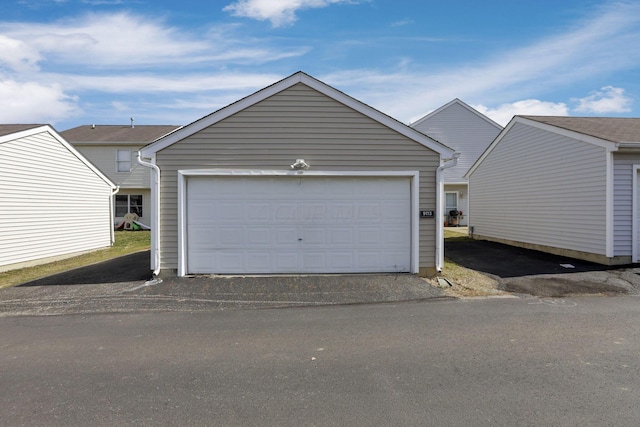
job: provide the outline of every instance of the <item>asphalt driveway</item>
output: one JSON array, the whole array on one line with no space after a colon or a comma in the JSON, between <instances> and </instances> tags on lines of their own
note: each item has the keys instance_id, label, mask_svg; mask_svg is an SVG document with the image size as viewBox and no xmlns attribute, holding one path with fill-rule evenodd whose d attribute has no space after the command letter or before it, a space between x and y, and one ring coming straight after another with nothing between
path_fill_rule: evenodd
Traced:
<instances>
[{"instance_id":1,"label":"asphalt driveway","mask_svg":"<svg viewBox=\"0 0 640 427\"><path fill-rule=\"evenodd\" d=\"M231 308L261 308L373 303L431 300L446 297L442 289L434 286L434 282L409 274L298 275L242 277L236 276L200 276L177 278L166 278L162 281L150 280L149 252L145 251L29 282L13 288L0 289L0 316L23 315L37 315L157 311L194 311ZM588 294L615 295L623 294L640 295L640 268L636 266L610 267L491 242L452 238L445 241L445 254L453 262L495 278L502 290L515 294L543 297L559 297Z\"/></svg>"},{"instance_id":2,"label":"asphalt driveway","mask_svg":"<svg viewBox=\"0 0 640 427\"><path fill-rule=\"evenodd\" d=\"M484 240L471 240L464 238L450 238L445 240L445 256L452 261L467 268L504 278L527 276L531 275L573 273L614 270L630 266L608 266L557 255L536 251Z\"/></svg>"},{"instance_id":3,"label":"asphalt driveway","mask_svg":"<svg viewBox=\"0 0 640 427\"><path fill-rule=\"evenodd\" d=\"M142 251L92 265L71 270L35 280L19 285L20 286L49 286L72 285L82 285L112 283L130 282L150 279L152 275L150 267L150 251Z\"/></svg>"},{"instance_id":4,"label":"asphalt driveway","mask_svg":"<svg viewBox=\"0 0 640 427\"><path fill-rule=\"evenodd\" d=\"M613 295L627 294L640 296L640 269L638 265L608 266L575 259L483 240L471 240L465 237L445 239L445 257L457 264L470 269L487 274L497 280L502 290L517 294L525 294L543 297L561 297L586 294Z\"/></svg>"}]
</instances>

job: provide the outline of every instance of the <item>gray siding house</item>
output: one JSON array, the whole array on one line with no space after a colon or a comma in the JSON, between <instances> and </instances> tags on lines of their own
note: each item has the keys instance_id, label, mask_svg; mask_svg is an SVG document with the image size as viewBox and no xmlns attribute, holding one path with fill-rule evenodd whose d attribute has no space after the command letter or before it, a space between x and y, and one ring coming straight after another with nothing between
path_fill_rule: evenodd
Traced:
<instances>
[{"instance_id":1,"label":"gray siding house","mask_svg":"<svg viewBox=\"0 0 640 427\"><path fill-rule=\"evenodd\" d=\"M152 192L155 214L152 220L152 266L155 274L255 274L300 273L404 272L424 275L435 274L442 256L434 214L437 202L436 170L455 153L451 149L304 73L299 72L196 121L140 150L141 162L154 170Z\"/></svg>"},{"instance_id":2,"label":"gray siding house","mask_svg":"<svg viewBox=\"0 0 640 427\"><path fill-rule=\"evenodd\" d=\"M134 213L139 216L139 222L148 225L151 219L151 211L150 174L149 169L138 164L136 160L137 151L143 146L160 138L176 130L180 126L164 125L127 125L85 125L62 131L61 135L107 176L113 182L121 188L114 198L115 209L113 221L116 226L123 222L125 213Z\"/></svg>"},{"instance_id":3,"label":"gray siding house","mask_svg":"<svg viewBox=\"0 0 640 427\"><path fill-rule=\"evenodd\" d=\"M460 154L456 166L443 170L444 187L443 208L441 221L446 221L448 213L452 210L457 210L463 212L462 216L458 218L458 225L463 226L468 225L469 206L468 201L468 180L463 176L500 132L503 128L498 124L460 100L455 99L421 118L409 126L452 148Z\"/></svg>"},{"instance_id":4,"label":"gray siding house","mask_svg":"<svg viewBox=\"0 0 640 427\"><path fill-rule=\"evenodd\" d=\"M475 238L492 240L610 265L638 262L640 235L640 215L638 170L640 170L640 118L557 117L516 116L470 169L467 175L470 182L470 231Z\"/></svg>"},{"instance_id":5,"label":"gray siding house","mask_svg":"<svg viewBox=\"0 0 640 427\"><path fill-rule=\"evenodd\" d=\"M0 271L4 271L53 261L85 252L110 246L113 242L113 230L111 226L112 196L118 190L115 185L48 125L0 125Z\"/></svg>"}]
</instances>

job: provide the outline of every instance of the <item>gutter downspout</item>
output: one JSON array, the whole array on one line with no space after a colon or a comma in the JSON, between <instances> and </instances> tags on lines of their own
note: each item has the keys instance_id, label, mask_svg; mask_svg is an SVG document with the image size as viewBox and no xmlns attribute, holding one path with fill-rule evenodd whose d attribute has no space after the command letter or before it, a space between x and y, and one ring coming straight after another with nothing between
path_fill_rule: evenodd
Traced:
<instances>
[{"instance_id":1,"label":"gutter downspout","mask_svg":"<svg viewBox=\"0 0 640 427\"><path fill-rule=\"evenodd\" d=\"M456 152L452 156L451 158L443 159L445 162L437 168L436 173L436 251L436 269L439 274L441 272L444 262L444 225L441 217L442 211L442 206L444 206L444 182L442 174L443 170L456 166L460 153Z\"/></svg>"},{"instance_id":2,"label":"gutter downspout","mask_svg":"<svg viewBox=\"0 0 640 427\"><path fill-rule=\"evenodd\" d=\"M111 232L110 234L111 242L112 247L115 243L114 220L114 196L119 192L120 188L119 186L114 187L116 188L112 188L112 191L110 197L110 204L109 208L110 212L110 216L109 220Z\"/></svg>"},{"instance_id":3,"label":"gutter downspout","mask_svg":"<svg viewBox=\"0 0 640 427\"><path fill-rule=\"evenodd\" d=\"M151 189L155 191L154 223L152 223L152 235L156 237L152 240L152 247L154 263L155 268L153 272L153 276L156 277L160 274L160 169L156 164L148 162L142 160L140 150L137 153L137 162L141 165L152 169L155 171L154 188Z\"/></svg>"}]
</instances>

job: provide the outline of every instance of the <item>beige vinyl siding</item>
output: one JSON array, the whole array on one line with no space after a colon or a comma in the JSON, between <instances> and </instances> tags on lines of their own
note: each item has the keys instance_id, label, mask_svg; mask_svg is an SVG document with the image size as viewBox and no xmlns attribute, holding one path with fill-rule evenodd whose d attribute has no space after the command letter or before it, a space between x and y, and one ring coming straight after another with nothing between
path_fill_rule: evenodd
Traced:
<instances>
[{"instance_id":1,"label":"beige vinyl siding","mask_svg":"<svg viewBox=\"0 0 640 427\"><path fill-rule=\"evenodd\" d=\"M111 244L110 219L110 205L111 187L69 150L46 132L0 144L0 266L10 265L106 247Z\"/></svg>"},{"instance_id":2,"label":"beige vinyl siding","mask_svg":"<svg viewBox=\"0 0 640 427\"><path fill-rule=\"evenodd\" d=\"M177 269L177 170L227 168L228 169L289 170L296 158L304 158L314 171L417 170L420 174L420 209L435 210L435 170L439 164L439 155L423 146L303 84L297 84L156 153L156 161L162 171L161 196L161 269ZM435 266L435 221L422 219L420 223L420 269Z\"/></svg>"},{"instance_id":3,"label":"beige vinyl siding","mask_svg":"<svg viewBox=\"0 0 640 427\"><path fill-rule=\"evenodd\" d=\"M417 130L452 148L460 154L457 165L452 168L444 169L443 174L445 183L462 183L468 180L463 176L500 132L500 128L484 119L458 103L453 103L448 107L428 118L412 126Z\"/></svg>"},{"instance_id":4,"label":"beige vinyl siding","mask_svg":"<svg viewBox=\"0 0 640 427\"><path fill-rule=\"evenodd\" d=\"M133 145L84 145L81 143L75 143L74 147L114 183L122 188L141 188L150 189L150 174L149 169L138 164L136 160L137 152L141 146ZM116 154L117 150L127 150L131 152L131 172L116 172Z\"/></svg>"},{"instance_id":5,"label":"beige vinyl siding","mask_svg":"<svg viewBox=\"0 0 640 427\"><path fill-rule=\"evenodd\" d=\"M614 224L614 256L632 256L632 218L633 214L632 210L633 196L632 186L633 180L633 165L640 165L640 155L636 154L626 154L614 153L614 208L613 212Z\"/></svg>"},{"instance_id":6,"label":"beige vinyl siding","mask_svg":"<svg viewBox=\"0 0 640 427\"><path fill-rule=\"evenodd\" d=\"M516 123L470 176L470 223L476 235L525 243L606 255L606 149L523 124Z\"/></svg>"}]
</instances>

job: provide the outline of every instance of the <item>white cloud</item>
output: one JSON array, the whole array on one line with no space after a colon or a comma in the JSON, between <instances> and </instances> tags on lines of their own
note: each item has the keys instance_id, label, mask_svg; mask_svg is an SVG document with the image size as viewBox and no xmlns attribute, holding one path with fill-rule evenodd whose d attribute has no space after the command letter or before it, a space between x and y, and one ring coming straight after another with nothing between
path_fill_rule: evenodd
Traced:
<instances>
[{"instance_id":1,"label":"white cloud","mask_svg":"<svg viewBox=\"0 0 640 427\"><path fill-rule=\"evenodd\" d=\"M487 107L483 105L474 105L473 108L490 118L499 124L504 126L511 120L514 115L560 116L565 116L569 115L568 107L563 103L559 103L547 102L534 99L527 99L510 103L502 104L494 108Z\"/></svg>"},{"instance_id":2,"label":"white cloud","mask_svg":"<svg viewBox=\"0 0 640 427\"><path fill-rule=\"evenodd\" d=\"M44 85L33 82L18 82L0 77L0 96L3 106L0 110L0 123L53 123L77 113L76 98L66 95L58 84Z\"/></svg>"},{"instance_id":3,"label":"white cloud","mask_svg":"<svg viewBox=\"0 0 640 427\"><path fill-rule=\"evenodd\" d=\"M512 51L496 52L494 56L479 63L453 64L436 72L424 72L415 68L406 70L399 66L389 72L380 72L374 69L359 69L343 70L325 76L325 81L393 116L405 121L413 121L457 97L466 102L487 105L506 105L513 100L526 100L539 96L542 91L552 93L557 87L565 90L573 85L608 73L634 68L640 61L640 2L615 2L600 8L591 16L576 24L572 30L550 36L535 43ZM565 104L558 104L562 108L542 108L548 104L537 100L540 104L540 114L558 111L562 115L567 108ZM526 101L533 106L535 102Z\"/></svg>"},{"instance_id":4,"label":"white cloud","mask_svg":"<svg viewBox=\"0 0 640 427\"><path fill-rule=\"evenodd\" d=\"M577 99L578 105L574 110L582 113L593 113L597 114L616 113L622 113L631 111L632 99L625 95L625 90L621 88L617 88L612 86L606 86L586 97Z\"/></svg>"},{"instance_id":5,"label":"white cloud","mask_svg":"<svg viewBox=\"0 0 640 427\"><path fill-rule=\"evenodd\" d=\"M4 41L0 40L0 56L0 64L4 62L14 67L23 63L31 65L46 63L47 67L77 65L92 69L145 67L149 68L166 65L192 66L201 65L259 64L302 55L309 50L304 46L297 46L293 49L271 47L263 40L250 39L237 35L235 26L222 26L217 28L184 30L168 26L164 21L127 13L89 14L78 18L46 24L28 23L0 23L0 33L4 34Z\"/></svg>"},{"instance_id":6,"label":"white cloud","mask_svg":"<svg viewBox=\"0 0 640 427\"><path fill-rule=\"evenodd\" d=\"M97 87L103 93L144 93L158 95L169 93L204 93L218 91L231 91L240 90L247 91L256 90L269 85L282 78L282 76L274 74L242 73L230 73L209 73L205 74L193 73L186 75L175 75L171 74L159 75L139 73L131 73L120 75L108 75L104 76L51 74L43 75L44 78L62 83L67 89L75 91L96 91Z\"/></svg>"},{"instance_id":7,"label":"white cloud","mask_svg":"<svg viewBox=\"0 0 640 427\"><path fill-rule=\"evenodd\" d=\"M226 6L222 10L232 13L233 16L246 17L262 21L269 20L274 28L293 24L297 19L295 13L299 10L313 8L321 8L326 7L332 4L345 3L355 3L355 0L240 0Z\"/></svg>"},{"instance_id":8,"label":"white cloud","mask_svg":"<svg viewBox=\"0 0 640 427\"><path fill-rule=\"evenodd\" d=\"M22 72L37 69L37 63L41 58L39 52L34 48L22 41L0 34L0 64L3 64L13 71Z\"/></svg>"}]
</instances>

